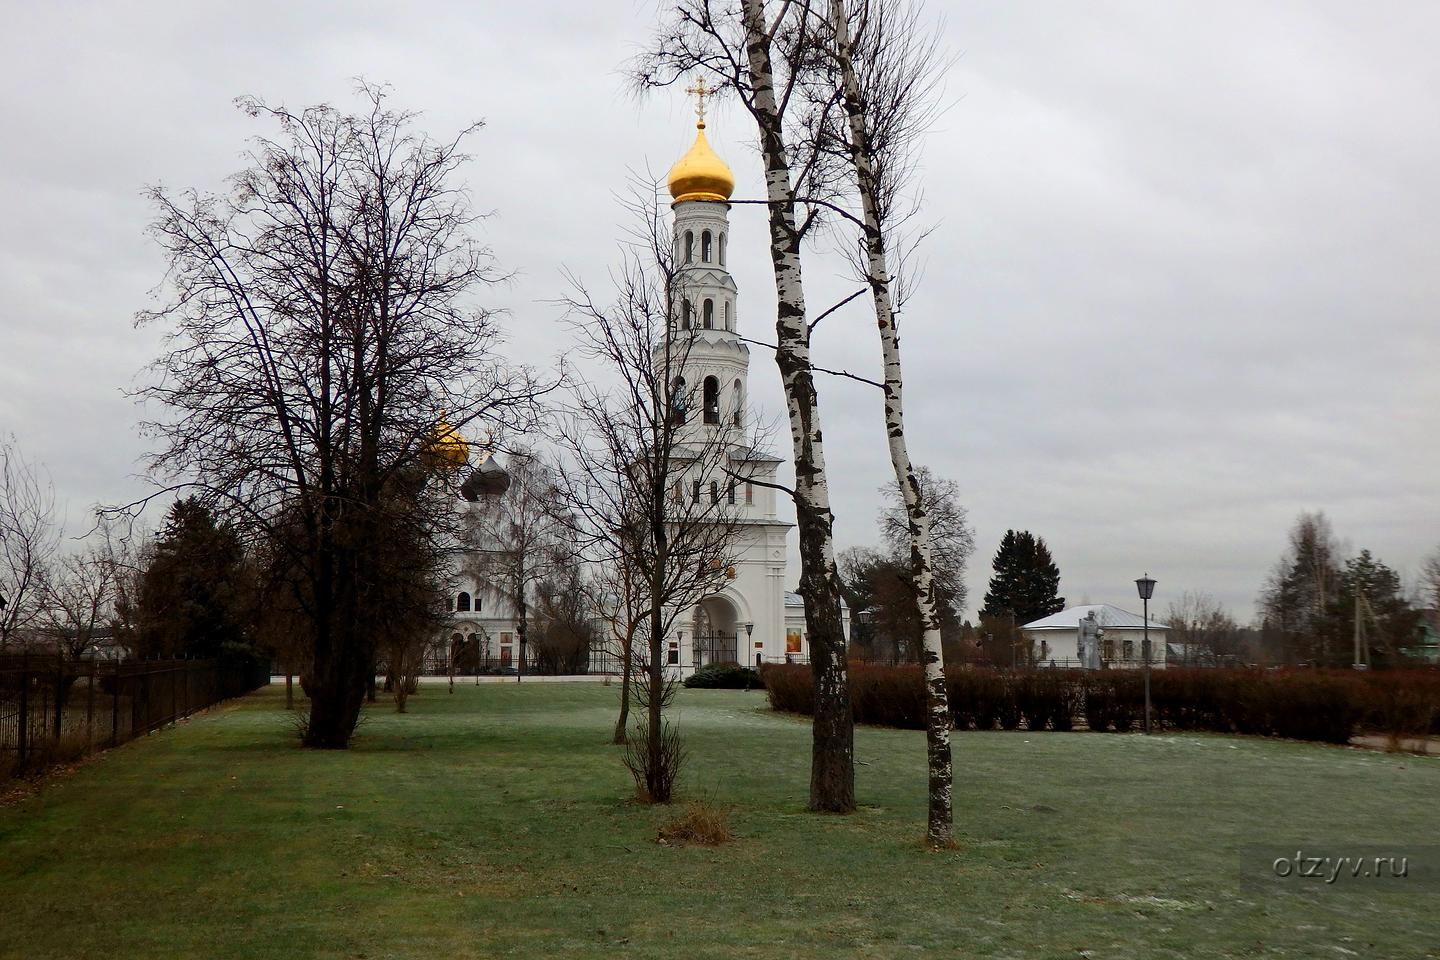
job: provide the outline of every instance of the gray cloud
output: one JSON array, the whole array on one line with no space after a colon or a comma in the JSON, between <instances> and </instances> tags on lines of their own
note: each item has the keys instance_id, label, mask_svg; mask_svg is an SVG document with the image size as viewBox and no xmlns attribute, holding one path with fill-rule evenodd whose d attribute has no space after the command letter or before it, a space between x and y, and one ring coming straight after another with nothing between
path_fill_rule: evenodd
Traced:
<instances>
[{"instance_id":1,"label":"gray cloud","mask_svg":"<svg viewBox=\"0 0 1440 960\"><path fill-rule=\"evenodd\" d=\"M1146 569L1160 580L1159 598L1208 589L1245 615L1298 510L1326 508L1341 535L1408 572L1440 538L1437 436L1440 278L1433 225L1440 207L1440 70L1429 48L1440 14L1427 4L995 4L945 5L945 43L959 55L946 85L951 104L927 142L921 165L925 219L938 227L924 248L925 272L903 325L915 456L962 483L981 546L969 575L974 600L983 594L990 553L1007 527L1029 527L1052 543L1068 597L1133 604L1131 579ZM6 201L0 247L0 425L49 466L75 520L90 503L139 493L137 410L120 392L156 350L157 334L129 326L165 267L144 236L146 183L219 189L257 127L230 104L246 92L289 104L346 102L353 76L384 82L438 134L484 117L467 176L480 206L496 211L484 234L516 281L494 295L510 312L510 353L547 364L564 334L553 305L563 267L601 284L618 235L616 194L634 169L664 170L689 143L688 107L675 95L636 100L626 89L620 67L649 31L653 6L544 3L429 6L327 4L14 6L0 47L7 146L0 158ZM876 489L888 476L877 395L859 384L822 383L841 542L873 540ZM743 327L763 339L774 302L760 211L736 206L732 246ZM877 368L872 328L860 303L830 319L816 349L821 363L865 372ZM722 106L709 131L740 177L739 195L759 195L759 173L743 116ZM812 301L820 307L851 288L838 259L823 255L808 266ZM783 409L777 376L758 350L751 395L774 415Z\"/></svg>"}]
</instances>

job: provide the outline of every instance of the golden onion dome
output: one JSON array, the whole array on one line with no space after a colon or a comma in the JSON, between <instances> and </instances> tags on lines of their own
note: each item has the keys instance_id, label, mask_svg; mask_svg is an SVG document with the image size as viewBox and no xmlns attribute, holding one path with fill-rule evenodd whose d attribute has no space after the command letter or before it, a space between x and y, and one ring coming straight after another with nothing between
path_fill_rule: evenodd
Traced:
<instances>
[{"instance_id":1,"label":"golden onion dome","mask_svg":"<svg viewBox=\"0 0 1440 960\"><path fill-rule=\"evenodd\" d=\"M442 419L433 427L422 448L421 453L422 458L429 467L451 470L458 470L467 464L469 459L469 445L457 431Z\"/></svg>"},{"instance_id":2,"label":"golden onion dome","mask_svg":"<svg viewBox=\"0 0 1440 960\"><path fill-rule=\"evenodd\" d=\"M734 175L728 166L711 148L705 136L705 124L702 118L697 124L697 136L691 148L671 169L668 176L668 188L675 202L698 200L703 201L723 202L729 199L735 187Z\"/></svg>"}]
</instances>

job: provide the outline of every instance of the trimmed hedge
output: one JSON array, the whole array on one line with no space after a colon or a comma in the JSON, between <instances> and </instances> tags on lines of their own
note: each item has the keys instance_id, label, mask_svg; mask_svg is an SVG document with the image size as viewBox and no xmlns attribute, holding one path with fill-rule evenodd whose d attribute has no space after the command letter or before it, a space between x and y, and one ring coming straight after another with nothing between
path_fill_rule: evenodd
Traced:
<instances>
[{"instance_id":1,"label":"trimmed hedge","mask_svg":"<svg viewBox=\"0 0 1440 960\"><path fill-rule=\"evenodd\" d=\"M688 688L721 689L760 689L764 685L761 676L755 669L737 664L710 664L698 669L683 681L683 685Z\"/></svg>"},{"instance_id":2,"label":"trimmed hedge","mask_svg":"<svg viewBox=\"0 0 1440 960\"><path fill-rule=\"evenodd\" d=\"M1420 669L1364 673L1315 670L1229 670L1166 669L1151 672L1151 695L1155 721L1160 729L1264 735L1343 744L1358 730L1376 731L1396 737L1440 733L1440 671ZM1138 671L1014 671L955 668L947 671L947 687L954 726L960 730L1024 729L1070 731L1081 718L1092 732L1128 732L1143 727L1143 675ZM850 671L852 705L856 722L913 729L925 727L924 675L917 666L853 665ZM765 665L760 671L773 709L809 715L814 712L810 668L796 665Z\"/></svg>"}]
</instances>

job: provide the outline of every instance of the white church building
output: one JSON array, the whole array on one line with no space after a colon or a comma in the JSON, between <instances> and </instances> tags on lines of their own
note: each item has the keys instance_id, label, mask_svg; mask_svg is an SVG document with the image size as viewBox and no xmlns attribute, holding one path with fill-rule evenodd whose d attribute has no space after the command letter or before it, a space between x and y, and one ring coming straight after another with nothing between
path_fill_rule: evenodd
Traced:
<instances>
[{"instance_id":1,"label":"white church building","mask_svg":"<svg viewBox=\"0 0 1440 960\"><path fill-rule=\"evenodd\" d=\"M1111 604L1087 604L1075 606L1022 625L1021 633L1029 641L1036 665L1074 668L1096 663L1082 651L1082 631L1094 630L1098 641L1098 662L1104 668L1137 669L1144 666L1143 649L1146 626L1144 617ZM1166 665L1168 625L1150 620L1148 631L1151 647L1150 665L1152 669L1163 669Z\"/></svg>"},{"instance_id":2,"label":"white church building","mask_svg":"<svg viewBox=\"0 0 1440 960\"><path fill-rule=\"evenodd\" d=\"M740 529L724 586L681 614L666 642L665 663L682 674L710 663L807 662L809 654L803 600L787 589L787 536L794 523L782 516L774 484L781 459L757 453L744 442L751 353L739 334L738 288L727 267L730 197L734 187L733 173L707 143L702 113L693 146L669 171L676 263L684 298L679 310L680 323L691 335L678 384L697 397L686 427L725 441L733 470L761 482L704 486L700 480L676 495L726 498ZM429 669L447 669L450 655L465 664L477 658L493 672L529 671L520 661L517 616L505 596L462 564L449 606L451 621L430 657ZM474 467L462 486L463 510L493 510L507 494L511 477L493 455ZM592 655L590 669L594 672L615 667ZM849 635L849 610L841 608L845 631Z\"/></svg>"}]
</instances>

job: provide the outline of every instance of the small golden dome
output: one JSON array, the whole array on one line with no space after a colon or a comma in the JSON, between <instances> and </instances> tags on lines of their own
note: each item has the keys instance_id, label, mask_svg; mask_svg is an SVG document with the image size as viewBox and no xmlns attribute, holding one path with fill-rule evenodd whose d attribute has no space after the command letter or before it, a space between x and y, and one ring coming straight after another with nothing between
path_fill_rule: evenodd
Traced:
<instances>
[{"instance_id":1,"label":"small golden dome","mask_svg":"<svg viewBox=\"0 0 1440 960\"><path fill-rule=\"evenodd\" d=\"M469 459L469 445L459 433L444 420L440 420L431 431L421 450L422 458L429 467L451 470L458 469L466 465Z\"/></svg>"},{"instance_id":2,"label":"small golden dome","mask_svg":"<svg viewBox=\"0 0 1440 960\"><path fill-rule=\"evenodd\" d=\"M697 136L691 148L671 169L668 176L668 187L674 201L679 202L694 200L720 202L727 201L733 192L735 183L732 171L710 146L705 136L705 124L702 119L697 125Z\"/></svg>"}]
</instances>

